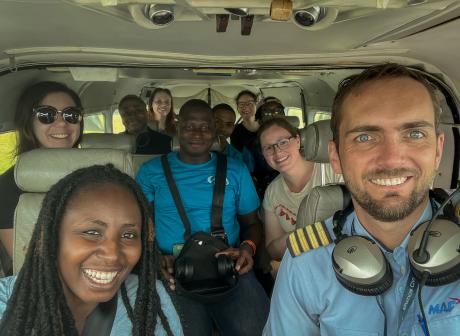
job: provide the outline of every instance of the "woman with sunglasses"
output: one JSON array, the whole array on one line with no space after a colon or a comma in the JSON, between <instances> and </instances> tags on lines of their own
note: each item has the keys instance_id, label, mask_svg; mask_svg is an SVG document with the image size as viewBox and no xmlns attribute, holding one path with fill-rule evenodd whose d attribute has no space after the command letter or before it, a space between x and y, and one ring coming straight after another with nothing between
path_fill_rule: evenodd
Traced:
<instances>
[{"instance_id":1,"label":"woman with sunglasses","mask_svg":"<svg viewBox=\"0 0 460 336\"><path fill-rule=\"evenodd\" d=\"M29 87L23 92L18 101L15 117L15 125L17 132L17 145L15 153L16 156L36 148L68 148L77 147L83 131L83 121L81 100L75 92L63 84L55 82L40 82ZM0 242L11 258L13 250L13 219L15 208L18 202L21 191L16 185L14 179L14 166L0 176L0 204L2 204L2 211L0 211ZM3 257L2 264L5 275L11 274L11 261Z\"/></svg>"},{"instance_id":2,"label":"woman with sunglasses","mask_svg":"<svg viewBox=\"0 0 460 336\"><path fill-rule=\"evenodd\" d=\"M286 239L289 233L295 229L298 209L303 198L316 186L321 185L321 169L320 164L305 160L300 152L300 137L296 128L283 118L272 118L261 125L258 135L261 150L268 165L280 173L267 187L263 202L266 244L267 250L272 259L280 261L286 248ZM327 183L341 181L340 175L336 175L330 167L325 170Z\"/></svg>"}]
</instances>

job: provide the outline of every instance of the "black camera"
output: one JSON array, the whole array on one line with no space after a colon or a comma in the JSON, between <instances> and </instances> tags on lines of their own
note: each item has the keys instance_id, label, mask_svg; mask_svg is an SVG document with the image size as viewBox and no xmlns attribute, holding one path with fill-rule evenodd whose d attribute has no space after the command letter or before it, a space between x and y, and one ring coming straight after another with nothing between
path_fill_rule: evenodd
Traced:
<instances>
[{"instance_id":1,"label":"black camera","mask_svg":"<svg viewBox=\"0 0 460 336\"><path fill-rule=\"evenodd\" d=\"M229 247L220 239L212 236L204 232L198 232L188 239L175 262L175 276L178 293L195 299L202 302L217 302L231 294L236 287L238 282L238 275L234 267L234 261L230 256L222 254L216 257L216 253L221 252Z\"/></svg>"}]
</instances>

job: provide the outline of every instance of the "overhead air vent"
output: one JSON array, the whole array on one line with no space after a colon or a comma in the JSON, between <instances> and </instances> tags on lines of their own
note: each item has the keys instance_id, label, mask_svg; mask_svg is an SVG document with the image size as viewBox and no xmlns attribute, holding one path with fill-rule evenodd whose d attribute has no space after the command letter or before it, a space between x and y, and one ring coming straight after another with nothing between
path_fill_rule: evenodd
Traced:
<instances>
[{"instance_id":1,"label":"overhead air vent","mask_svg":"<svg viewBox=\"0 0 460 336\"><path fill-rule=\"evenodd\" d=\"M338 13L338 9L334 8L330 8L317 6L313 6L308 8L302 9L298 9L293 11L292 20L297 26L303 29L308 30L318 30L323 29L329 26L334 22L337 17Z\"/></svg>"},{"instance_id":2,"label":"overhead air vent","mask_svg":"<svg viewBox=\"0 0 460 336\"><path fill-rule=\"evenodd\" d=\"M134 21L141 26L145 28L152 29L158 29L166 27L176 20L176 8L175 6L167 4L155 4L139 5L129 5L128 8L131 15Z\"/></svg>"},{"instance_id":3,"label":"overhead air vent","mask_svg":"<svg viewBox=\"0 0 460 336\"><path fill-rule=\"evenodd\" d=\"M145 5L144 11L144 15L155 25L160 26L167 26L173 22L175 18L174 13L174 8L172 5L158 4L151 4L149 5Z\"/></svg>"}]
</instances>

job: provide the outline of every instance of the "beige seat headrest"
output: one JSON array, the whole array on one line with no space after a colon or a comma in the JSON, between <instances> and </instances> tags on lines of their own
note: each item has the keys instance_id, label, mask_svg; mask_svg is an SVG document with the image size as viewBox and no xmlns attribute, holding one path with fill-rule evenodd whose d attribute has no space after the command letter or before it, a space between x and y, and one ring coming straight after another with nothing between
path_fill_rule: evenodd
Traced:
<instances>
[{"instance_id":1,"label":"beige seat headrest","mask_svg":"<svg viewBox=\"0 0 460 336\"><path fill-rule=\"evenodd\" d=\"M131 154L125 151L116 149L75 149L37 149L21 154L15 166L15 179L16 183L21 190L29 192L47 192L50 188L53 185L63 177L77 169L97 164L104 164L111 163L117 168L131 176L134 176Z\"/></svg>"},{"instance_id":2,"label":"beige seat headrest","mask_svg":"<svg viewBox=\"0 0 460 336\"><path fill-rule=\"evenodd\" d=\"M95 148L114 149L118 149L126 151L130 153L135 153L136 149L136 137L132 135L128 134L120 134L98 133L90 133L82 135L81 148Z\"/></svg>"},{"instance_id":3,"label":"beige seat headrest","mask_svg":"<svg viewBox=\"0 0 460 336\"><path fill-rule=\"evenodd\" d=\"M284 117L290 124L296 128L298 128L300 124L300 120L299 119L297 116L284 116Z\"/></svg>"},{"instance_id":4,"label":"beige seat headrest","mask_svg":"<svg viewBox=\"0 0 460 336\"><path fill-rule=\"evenodd\" d=\"M344 209L351 203L351 197L345 186L341 184L332 184L334 185L318 186L312 189L304 198L300 204L297 216L296 228L302 228L320 221L322 221L334 215L336 211Z\"/></svg>"},{"instance_id":5,"label":"beige seat headrest","mask_svg":"<svg viewBox=\"0 0 460 336\"><path fill-rule=\"evenodd\" d=\"M316 122L309 125L300 131L301 140L303 145L305 159L309 161L320 163L329 163L328 150L328 144L331 139L332 141L332 132L330 128L330 120L322 120L317 122Z\"/></svg>"}]
</instances>

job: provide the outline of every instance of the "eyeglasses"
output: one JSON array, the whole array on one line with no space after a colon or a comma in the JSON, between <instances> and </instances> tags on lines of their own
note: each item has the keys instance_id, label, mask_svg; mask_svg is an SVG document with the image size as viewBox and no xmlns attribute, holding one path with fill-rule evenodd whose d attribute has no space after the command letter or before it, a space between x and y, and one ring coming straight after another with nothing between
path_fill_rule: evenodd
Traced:
<instances>
[{"instance_id":1,"label":"eyeglasses","mask_svg":"<svg viewBox=\"0 0 460 336\"><path fill-rule=\"evenodd\" d=\"M282 139L277 142L278 143L266 145L262 147L262 150L264 154L269 155L273 155L275 152L275 147L277 147L279 151L280 150L284 150L288 148L290 144L292 139L296 138L296 136L290 136L292 137Z\"/></svg>"},{"instance_id":2,"label":"eyeglasses","mask_svg":"<svg viewBox=\"0 0 460 336\"><path fill-rule=\"evenodd\" d=\"M75 124L79 123L82 119L82 109L78 107L68 107L60 111L55 108L56 107L50 106L39 106L35 108L34 107L33 111L40 122L44 124L50 124L57 120L59 112L62 116L62 117L66 122L71 124Z\"/></svg>"},{"instance_id":3,"label":"eyeglasses","mask_svg":"<svg viewBox=\"0 0 460 336\"><path fill-rule=\"evenodd\" d=\"M251 100L252 101L242 102L238 102L237 105L238 108L243 108L251 106L255 104L255 101Z\"/></svg>"},{"instance_id":4,"label":"eyeglasses","mask_svg":"<svg viewBox=\"0 0 460 336\"><path fill-rule=\"evenodd\" d=\"M261 113L263 118L264 117L272 117L278 115L284 115L284 108L281 106L277 106L275 107L270 107L262 108Z\"/></svg>"}]
</instances>

